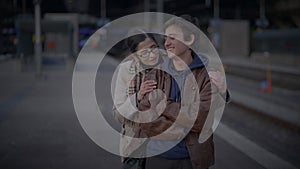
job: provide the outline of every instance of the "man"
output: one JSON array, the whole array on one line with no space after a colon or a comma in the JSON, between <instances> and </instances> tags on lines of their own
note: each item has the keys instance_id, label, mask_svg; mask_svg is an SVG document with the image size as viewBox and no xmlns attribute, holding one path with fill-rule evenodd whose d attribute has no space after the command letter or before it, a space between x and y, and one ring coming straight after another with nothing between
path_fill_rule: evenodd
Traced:
<instances>
[{"instance_id":1,"label":"man","mask_svg":"<svg viewBox=\"0 0 300 169\"><path fill-rule=\"evenodd\" d=\"M178 140L170 140L150 139L147 145L147 155L152 154L157 156L148 158L146 164L146 169L155 169L159 168L170 169L190 169L207 168L214 164L214 147L212 131L213 119L213 114L214 110L211 110L212 100L216 99L215 95L218 88L212 84L206 69L208 60L205 56L196 54L191 48L195 46L199 46L199 38L194 30L181 18L172 18L165 23L165 45L169 58L164 63L164 69L171 77L166 74L165 81L165 93L168 98L168 104L166 109L158 119L150 123L141 124L142 132L148 136L153 138L165 131L170 127L170 121L181 127L186 129L186 136L183 138L178 137ZM149 108L147 97L145 101L141 101L139 105L140 110ZM197 25L197 20L188 16L182 16L187 20ZM161 149L168 150L156 155ZM200 135L204 138L200 144L199 140ZM219 91L224 95L223 91Z\"/></svg>"}]
</instances>

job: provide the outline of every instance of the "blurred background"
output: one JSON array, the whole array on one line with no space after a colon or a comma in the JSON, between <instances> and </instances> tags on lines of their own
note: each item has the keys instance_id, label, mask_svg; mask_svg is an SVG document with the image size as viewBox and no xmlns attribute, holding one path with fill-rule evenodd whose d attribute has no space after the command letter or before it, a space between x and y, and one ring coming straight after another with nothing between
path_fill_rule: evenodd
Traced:
<instances>
[{"instance_id":1,"label":"blurred background","mask_svg":"<svg viewBox=\"0 0 300 169\"><path fill-rule=\"evenodd\" d=\"M111 30L105 28L106 24L123 16L140 12L162 12L175 15L189 14L198 18L200 22L200 28L208 37L218 52L226 74L227 85L231 94L231 103L227 105L220 124L215 133L216 153L216 164L211 168L300 168L300 47L300 0L294 0L167 0L65 0L1 0L0 5L0 133L0 168L6 169L11 168L120 168L120 158L100 148L86 135L77 119L72 102L72 73L76 59L84 45L91 49L89 54L96 56L108 43L107 39L117 35L126 35L127 30L123 28ZM119 129L120 125L112 118L110 112L112 105L110 93L110 85L112 73L124 57L124 46L120 43L110 50L98 69L96 94L106 119L114 128ZM91 65L80 65L83 71Z\"/></svg>"}]
</instances>

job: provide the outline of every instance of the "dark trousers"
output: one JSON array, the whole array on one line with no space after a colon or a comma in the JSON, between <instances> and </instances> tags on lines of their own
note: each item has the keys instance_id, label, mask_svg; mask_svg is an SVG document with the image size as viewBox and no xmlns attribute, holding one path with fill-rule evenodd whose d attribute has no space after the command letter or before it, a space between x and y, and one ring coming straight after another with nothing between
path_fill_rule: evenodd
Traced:
<instances>
[{"instance_id":1,"label":"dark trousers","mask_svg":"<svg viewBox=\"0 0 300 169\"><path fill-rule=\"evenodd\" d=\"M122 169L145 169L145 165L146 159L144 158L125 158L122 166Z\"/></svg>"},{"instance_id":2,"label":"dark trousers","mask_svg":"<svg viewBox=\"0 0 300 169\"><path fill-rule=\"evenodd\" d=\"M170 159L159 157L149 157L151 158L147 158L146 163L146 168L144 169L198 169L190 162L192 161L188 158L182 159Z\"/></svg>"}]
</instances>

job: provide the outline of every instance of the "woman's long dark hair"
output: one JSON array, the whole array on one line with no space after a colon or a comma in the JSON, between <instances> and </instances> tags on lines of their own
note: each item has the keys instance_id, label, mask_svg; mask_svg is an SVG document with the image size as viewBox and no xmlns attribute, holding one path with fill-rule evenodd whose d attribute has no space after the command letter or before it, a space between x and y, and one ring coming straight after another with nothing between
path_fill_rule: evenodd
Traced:
<instances>
[{"instance_id":1,"label":"woman's long dark hair","mask_svg":"<svg viewBox=\"0 0 300 169\"><path fill-rule=\"evenodd\" d=\"M125 43L127 47L131 53L135 53L137 50L137 46L138 48L139 43L143 42L146 38L151 38L157 45L157 42L155 38L154 39L154 34L152 33L146 33L146 31L142 29L138 29L130 31L130 34L134 34L133 35L128 37L125 41Z\"/></svg>"}]
</instances>

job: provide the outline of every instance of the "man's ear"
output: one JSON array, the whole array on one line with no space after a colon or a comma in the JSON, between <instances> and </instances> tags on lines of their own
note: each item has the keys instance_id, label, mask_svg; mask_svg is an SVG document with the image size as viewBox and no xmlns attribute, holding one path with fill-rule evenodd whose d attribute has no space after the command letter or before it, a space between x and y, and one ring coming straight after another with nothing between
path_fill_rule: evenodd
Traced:
<instances>
[{"instance_id":1,"label":"man's ear","mask_svg":"<svg viewBox=\"0 0 300 169\"><path fill-rule=\"evenodd\" d=\"M189 46L190 46L194 43L195 39L195 35L193 34L192 33L189 37L189 39L185 41L185 44Z\"/></svg>"}]
</instances>

